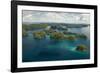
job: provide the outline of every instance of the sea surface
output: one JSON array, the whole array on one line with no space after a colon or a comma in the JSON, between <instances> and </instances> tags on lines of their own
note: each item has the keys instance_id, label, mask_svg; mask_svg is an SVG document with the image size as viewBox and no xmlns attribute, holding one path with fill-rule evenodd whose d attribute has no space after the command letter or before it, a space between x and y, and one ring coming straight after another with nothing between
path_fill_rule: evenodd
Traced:
<instances>
[{"instance_id":1,"label":"sea surface","mask_svg":"<svg viewBox=\"0 0 100 73\"><path fill-rule=\"evenodd\" d=\"M47 38L39 40L34 39L33 34L32 36L32 31L30 31L29 30L28 35L27 37L23 37L22 40L22 61L25 62L32 62L47 61L51 61L66 60L77 60L86 59L90 59L90 42L89 37L86 41L86 39L79 39L74 41L64 40L51 40L48 35ZM75 48L76 50L77 45L81 45L79 44L83 44L87 46L88 48L89 49L85 52L76 51ZM80 31L77 29L71 29L71 31ZM80 33L82 33L81 31Z\"/></svg>"}]
</instances>

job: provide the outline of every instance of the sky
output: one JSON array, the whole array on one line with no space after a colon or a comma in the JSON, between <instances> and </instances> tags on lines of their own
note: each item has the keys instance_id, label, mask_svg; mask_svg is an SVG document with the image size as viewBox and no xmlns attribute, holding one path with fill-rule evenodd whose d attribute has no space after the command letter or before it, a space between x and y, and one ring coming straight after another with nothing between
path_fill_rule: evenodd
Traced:
<instances>
[{"instance_id":1,"label":"sky","mask_svg":"<svg viewBox=\"0 0 100 73\"><path fill-rule=\"evenodd\" d=\"M22 16L23 20L22 18L23 23L28 22L26 23L30 23L45 22L49 22L64 23L68 23L83 24L90 24L90 14L88 13L77 13L73 12L75 13L71 12L55 12L49 11L51 12L43 11L38 11L30 10L32 11L28 10L23 10L22 13L23 18Z\"/></svg>"}]
</instances>

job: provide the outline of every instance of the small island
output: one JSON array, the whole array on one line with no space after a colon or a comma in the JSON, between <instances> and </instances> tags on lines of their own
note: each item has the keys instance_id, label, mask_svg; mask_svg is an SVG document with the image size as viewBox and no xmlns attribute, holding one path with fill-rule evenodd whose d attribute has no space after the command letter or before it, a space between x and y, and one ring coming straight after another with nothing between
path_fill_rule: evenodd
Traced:
<instances>
[{"instance_id":1,"label":"small island","mask_svg":"<svg viewBox=\"0 0 100 73\"><path fill-rule=\"evenodd\" d=\"M77 51L83 52L87 50L87 46L86 46L82 44L80 46L79 44L76 48Z\"/></svg>"},{"instance_id":2,"label":"small island","mask_svg":"<svg viewBox=\"0 0 100 73\"><path fill-rule=\"evenodd\" d=\"M33 35L35 39L41 39L45 38L46 34L44 31L36 31L38 32L33 32Z\"/></svg>"}]
</instances>

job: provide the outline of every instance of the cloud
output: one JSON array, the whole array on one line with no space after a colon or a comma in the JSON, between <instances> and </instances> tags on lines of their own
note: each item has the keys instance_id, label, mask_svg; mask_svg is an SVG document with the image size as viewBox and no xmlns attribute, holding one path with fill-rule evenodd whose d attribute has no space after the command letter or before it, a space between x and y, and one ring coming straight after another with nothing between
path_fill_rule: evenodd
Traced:
<instances>
[{"instance_id":1,"label":"cloud","mask_svg":"<svg viewBox=\"0 0 100 73\"><path fill-rule=\"evenodd\" d=\"M90 15L89 14L81 13L69 13L65 12L67 13L63 12L51 12L37 11L25 11L27 10L23 11L23 22L32 22L30 23L35 22L57 22L70 23L84 23L89 24L90 22Z\"/></svg>"}]
</instances>

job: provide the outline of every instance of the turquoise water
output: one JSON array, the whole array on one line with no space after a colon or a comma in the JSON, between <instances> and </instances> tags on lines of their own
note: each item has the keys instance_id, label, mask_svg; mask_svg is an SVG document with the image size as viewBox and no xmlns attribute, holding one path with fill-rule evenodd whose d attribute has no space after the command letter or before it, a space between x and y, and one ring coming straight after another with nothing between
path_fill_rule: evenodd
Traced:
<instances>
[{"instance_id":1,"label":"turquoise water","mask_svg":"<svg viewBox=\"0 0 100 73\"><path fill-rule=\"evenodd\" d=\"M74 41L64 40L52 40L48 38L43 39L39 40L34 39L32 33L33 32L28 32L28 36L27 37L23 37L22 40L22 61L25 62L30 62L45 61L49 61L64 60L76 60L85 59L89 59L90 57L90 49L89 51L90 45L89 47L90 43L88 39L87 40L85 39L79 39ZM88 50L84 52L76 51L75 49L77 45L80 45L78 44L83 44L87 46L88 48Z\"/></svg>"}]
</instances>

